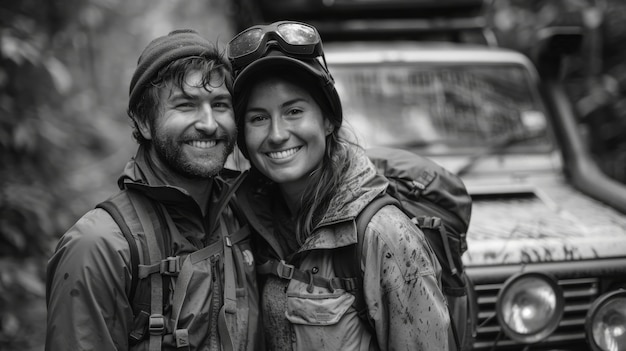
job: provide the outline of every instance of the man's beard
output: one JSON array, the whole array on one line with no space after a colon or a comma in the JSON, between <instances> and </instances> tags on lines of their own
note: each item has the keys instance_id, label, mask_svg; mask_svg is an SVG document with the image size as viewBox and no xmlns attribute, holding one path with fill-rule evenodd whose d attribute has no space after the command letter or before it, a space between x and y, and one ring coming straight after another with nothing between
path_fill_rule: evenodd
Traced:
<instances>
[{"instance_id":1,"label":"man's beard","mask_svg":"<svg viewBox=\"0 0 626 351\"><path fill-rule=\"evenodd\" d=\"M208 155L200 160L190 160L183 151L181 142L175 140L171 137L160 137L154 138L152 142L156 153L163 163L176 173L187 178L205 179L216 176L222 169L227 158L233 150L236 138L234 135L224 135L219 139L226 142L222 153L218 155Z\"/></svg>"}]
</instances>

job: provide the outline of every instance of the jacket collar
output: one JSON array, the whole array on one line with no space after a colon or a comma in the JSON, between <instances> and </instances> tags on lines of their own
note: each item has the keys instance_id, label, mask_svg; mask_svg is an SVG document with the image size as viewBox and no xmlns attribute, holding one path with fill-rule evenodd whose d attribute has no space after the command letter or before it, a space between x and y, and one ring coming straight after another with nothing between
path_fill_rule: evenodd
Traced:
<instances>
[{"instance_id":1,"label":"jacket collar","mask_svg":"<svg viewBox=\"0 0 626 351\"><path fill-rule=\"evenodd\" d=\"M374 198L385 192L388 182L386 178L376 173L375 167L360 148L355 148L352 159L352 164L338 190L337 194L332 200L325 215L315 229L313 235L307 239L299 251L343 247L357 242L356 217Z\"/></svg>"},{"instance_id":2,"label":"jacket collar","mask_svg":"<svg viewBox=\"0 0 626 351\"><path fill-rule=\"evenodd\" d=\"M185 189L174 185L168 184L155 173L152 161L148 155L148 150L142 144L136 154L126 165L122 174L118 179L118 185L121 190L127 189L137 191L166 206L175 206L182 210L200 214L202 212L196 202ZM210 224L210 231L214 230L218 223L217 219L240 184L243 178L240 172L225 169L219 175L212 178L211 195L209 199L207 217Z\"/></svg>"},{"instance_id":3,"label":"jacket collar","mask_svg":"<svg viewBox=\"0 0 626 351\"><path fill-rule=\"evenodd\" d=\"M388 183L386 178L376 173L375 167L360 148L354 148L352 151L352 163L339 188L337 193L330 202L328 209L326 213L318 225L318 228L327 225L335 223L354 219L374 198L378 196L386 190Z\"/></svg>"}]
</instances>

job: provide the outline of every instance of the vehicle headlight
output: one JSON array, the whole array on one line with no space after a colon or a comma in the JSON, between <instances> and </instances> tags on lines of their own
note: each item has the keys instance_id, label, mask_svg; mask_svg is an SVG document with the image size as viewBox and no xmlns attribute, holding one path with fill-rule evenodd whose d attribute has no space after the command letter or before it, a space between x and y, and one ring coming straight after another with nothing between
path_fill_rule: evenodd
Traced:
<instances>
[{"instance_id":1,"label":"vehicle headlight","mask_svg":"<svg viewBox=\"0 0 626 351\"><path fill-rule=\"evenodd\" d=\"M586 321L586 328L588 341L594 350L611 351L626 350L626 290L621 289L604 294L594 301L587 314Z\"/></svg>"},{"instance_id":2,"label":"vehicle headlight","mask_svg":"<svg viewBox=\"0 0 626 351\"><path fill-rule=\"evenodd\" d=\"M496 304L496 311L499 322L506 335L515 341L528 344L539 342L551 334L558 326L563 314L564 300L562 290L553 277L537 272L530 272L516 275L508 279L499 293Z\"/></svg>"}]
</instances>

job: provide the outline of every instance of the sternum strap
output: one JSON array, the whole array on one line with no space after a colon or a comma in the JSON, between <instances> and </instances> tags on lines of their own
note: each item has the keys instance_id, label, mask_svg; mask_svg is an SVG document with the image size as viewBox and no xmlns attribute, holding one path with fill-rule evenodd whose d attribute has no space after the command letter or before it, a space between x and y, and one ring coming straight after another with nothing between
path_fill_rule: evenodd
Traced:
<instances>
[{"instance_id":1,"label":"sternum strap","mask_svg":"<svg viewBox=\"0 0 626 351\"><path fill-rule=\"evenodd\" d=\"M292 265L288 264L283 260L269 260L261 265L257 266L257 272L261 274L269 274L288 280L294 279L312 285L328 289L332 292L336 289L343 289L349 292L357 290L360 286L357 277L345 278L335 277L329 278L317 276L309 270L302 270Z\"/></svg>"}]
</instances>

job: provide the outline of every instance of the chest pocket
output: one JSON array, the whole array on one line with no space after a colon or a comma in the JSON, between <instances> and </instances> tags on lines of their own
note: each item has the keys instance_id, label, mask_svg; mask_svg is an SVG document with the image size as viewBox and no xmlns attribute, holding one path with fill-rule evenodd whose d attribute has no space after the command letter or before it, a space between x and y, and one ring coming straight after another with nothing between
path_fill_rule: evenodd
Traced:
<instances>
[{"instance_id":1,"label":"chest pocket","mask_svg":"<svg viewBox=\"0 0 626 351\"><path fill-rule=\"evenodd\" d=\"M308 284L292 280L287 293L287 303L286 318L293 324L324 326L337 324L344 315L348 312L354 301L355 297L341 289L335 290L332 294L326 288L314 287L310 293L307 289Z\"/></svg>"}]
</instances>

